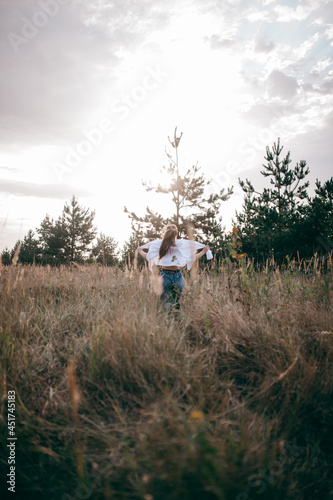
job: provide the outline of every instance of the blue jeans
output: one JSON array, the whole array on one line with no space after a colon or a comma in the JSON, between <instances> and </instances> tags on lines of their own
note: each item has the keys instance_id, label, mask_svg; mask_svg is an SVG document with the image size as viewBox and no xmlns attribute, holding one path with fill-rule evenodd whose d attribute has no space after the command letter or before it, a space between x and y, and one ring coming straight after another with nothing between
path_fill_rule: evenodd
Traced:
<instances>
[{"instance_id":1,"label":"blue jeans","mask_svg":"<svg viewBox=\"0 0 333 500\"><path fill-rule=\"evenodd\" d=\"M183 277L180 271L174 271L163 269L161 269L161 275L163 279L163 292L161 296L161 300L165 302L165 306L169 308L169 307L173 306L176 310L180 308L179 300L183 289Z\"/></svg>"}]
</instances>

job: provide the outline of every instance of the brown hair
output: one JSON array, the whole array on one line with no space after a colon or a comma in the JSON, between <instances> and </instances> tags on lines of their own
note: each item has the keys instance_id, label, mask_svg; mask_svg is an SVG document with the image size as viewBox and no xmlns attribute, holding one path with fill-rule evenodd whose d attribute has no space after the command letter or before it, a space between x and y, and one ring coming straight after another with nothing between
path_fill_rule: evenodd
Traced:
<instances>
[{"instance_id":1,"label":"brown hair","mask_svg":"<svg viewBox=\"0 0 333 500\"><path fill-rule=\"evenodd\" d=\"M161 258L166 255L166 254L172 245L173 245L178 234L178 229L176 225L174 224L168 224L166 227L163 238L160 248L159 253L159 258Z\"/></svg>"}]
</instances>

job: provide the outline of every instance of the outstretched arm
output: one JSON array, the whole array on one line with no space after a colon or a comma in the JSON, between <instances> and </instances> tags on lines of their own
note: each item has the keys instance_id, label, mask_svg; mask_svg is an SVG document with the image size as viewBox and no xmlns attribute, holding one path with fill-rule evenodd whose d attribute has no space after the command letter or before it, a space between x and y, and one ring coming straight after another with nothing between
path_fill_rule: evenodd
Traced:
<instances>
[{"instance_id":1,"label":"outstretched arm","mask_svg":"<svg viewBox=\"0 0 333 500\"><path fill-rule=\"evenodd\" d=\"M196 260L200 259L203 255L207 253L207 252L210 248L207 244L200 252L196 254Z\"/></svg>"},{"instance_id":2,"label":"outstretched arm","mask_svg":"<svg viewBox=\"0 0 333 500\"><path fill-rule=\"evenodd\" d=\"M144 252L141 247L138 247L136 251L138 253L144 258L146 259L147 253L149 252Z\"/></svg>"}]
</instances>

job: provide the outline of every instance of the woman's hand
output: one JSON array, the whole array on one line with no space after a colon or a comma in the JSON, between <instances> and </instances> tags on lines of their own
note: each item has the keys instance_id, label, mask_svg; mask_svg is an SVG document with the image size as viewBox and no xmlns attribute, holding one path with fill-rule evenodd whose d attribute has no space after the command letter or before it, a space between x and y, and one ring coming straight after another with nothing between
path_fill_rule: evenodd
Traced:
<instances>
[{"instance_id":1,"label":"woman's hand","mask_svg":"<svg viewBox=\"0 0 333 500\"><path fill-rule=\"evenodd\" d=\"M207 253L208 250L210 250L210 248L207 244L206 246L204 246L202 250L200 251L202 252L197 253L195 257L196 257L196 260L200 259L203 255Z\"/></svg>"},{"instance_id":2,"label":"woman's hand","mask_svg":"<svg viewBox=\"0 0 333 500\"><path fill-rule=\"evenodd\" d=\"M143 257L146 259L146 254L147 256L146 252L143 251L141 247L139 247L136 249L136 253L138 253Z\"/></svg>"}]
</instances>

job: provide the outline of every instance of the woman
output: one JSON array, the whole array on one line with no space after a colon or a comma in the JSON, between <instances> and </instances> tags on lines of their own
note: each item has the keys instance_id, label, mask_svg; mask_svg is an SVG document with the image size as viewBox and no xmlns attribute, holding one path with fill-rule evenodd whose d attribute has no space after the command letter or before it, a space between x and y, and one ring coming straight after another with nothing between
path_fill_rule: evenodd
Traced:
<instances>
[{"instance_id":1,"label":"woman","mask_svg":"<svg viewBox=\"0 0 333 500\"><path fill-rule=\"evenodd\" d=\"M179 269L187 265L188 270L192 267L193 263L207 253L207 259L212 259L213 257L209 247L194 241L177 239L178 229L176 225L172 224L167 224L164 234L163 239L158 239L137 248L137 252L144 257L148 261L150 270L155 265L161 266L161 274L163 281L163 292L160 299L164 301L167 308L172 306L179 310L179 301L183 288L183 277ZM200 253L196 253L196 249L202 249ZM142 249L148 249L147 253Z\"/></svg>"}]
</instances>

